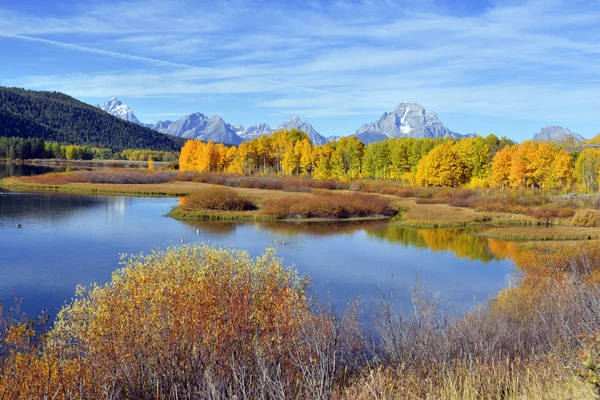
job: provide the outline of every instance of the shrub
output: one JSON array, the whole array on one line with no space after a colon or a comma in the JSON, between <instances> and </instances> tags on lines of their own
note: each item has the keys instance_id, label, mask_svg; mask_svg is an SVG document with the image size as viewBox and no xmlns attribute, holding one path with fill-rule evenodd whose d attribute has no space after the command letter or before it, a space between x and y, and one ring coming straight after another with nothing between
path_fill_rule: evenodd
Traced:
<instances>
[{"instance_id":1,"label":"shrub","mask_svg":"<svg viewBox=\"0 0 600 400\"><path fill-rule=\"evenodd\" d=\"M389 201L379 196L356 193L351 194L321 194L303 198L301 202L296 199L285 198L269 200L265 202L263 210L266 214L281 218L344 218L361 217L379 215L391 216L395 215L395 211L389 206Z\"/></svg>"},{"instance_id":2,"label":"shrub","mask_svg":"<svg viewBox=\"0 0 600 400\"><path fill-rule=\"evenodd\" d=\"M559 209L558 214L558 218L570 218L574 216L575 215L575 211L573 208L569 207L563 207Z\"/></svg>"},{"instance_id":3,"label":"shrub","mask_svg":"<svg viewBox=\"0 0 600 400\"><path fill-rule=\"evenodd\" d=\"M287 181L283 183L283 188L282 186L283 191L290 192L310 192L311 190L308 184L300 182L294 181L289 182Z\"/></svg>"},{"instance_id":4,"label":"shrub","mask_svg":"<svg viewBox=\"0 0 600 400\"><path fill-rule=\"evenodd\" d=\"M425 198L418 197L416 200L416 204L442 204L446 203L446 200L445 199L435 198L429 198L425 197Z\"/></svg>"},{"instance_id":5,"label":"shrub","mask_svg":"<svg viewBox=\"0 0 600 400\"><path fill-rule=\"evenodd\" d=\"M594 227L599 225L600 219L600 211L591 209L585 209L581 210L578 210L575 214L572 219L572 223L577 226L588 227Z\"/></svg>"},{"instance_id":6,"label":"shrub","mask_svg":"<svg viewBox=\"0 0 600 400\"><path fill-rule=\"evenodd\" d=\"M256 209L256 207L251 201L239 196L234 190L224 187L215 186L204 190L203 191L190 194L185 202L188 209L201 209L225 211L246 211Z\"/></svg>"},{"instance_id":7,"label":"shrub","mask_svg":"<svg viewBox=\"0 0 600 400\"><path fill-rule=\"evenodd\" d=\"M177 175L175 172L167 172L145 173L129 171L114 173L102 171L85 171L80 173L90 182L94 183L121 184L148 184L165 183L174 180Z\"/></svg>"},{"instance_id":8,"label":"shrub","mask_svg":"<svg viewBox=\"0 0 600 400\"><path fill-rule=\"evenodd\" d=\"M129 170L117 170L89 171L79 171L60 173L53 173L42 175L21 178L23 181L38 184L48 184L53 185L73 183L90 183L113 184L148 184L165 183L175 180L179 174L172 172L165 172L167 171L157 172L147 171L141 172Z\"/></svg>"},{"instance_id":9,"label":"shrub","mask_svg":"<svg viewBox=\"0 0 600 400\"><path fill-rule=\"evenodd\" d=\"M60 379L67 389L87 398L249 398L326 398L332 389L337 363L337 339L333 317L310 311L306 294L306 281L300 278L294 270L284 267L272 250L256 259L246 252L229 250L203 245L174 248L126 259L124 268L115 272L111 282L105 285L78 289L76 300L63 308L49 337L49 345L63 361ZM51 374L40 386L51 383Z\"/></svg>"},{"instance_id":10,"label":"shrub","mask_svg":"<svg viewBox=\"0 0 600 400\"><path fill-rule=\"evenodd\" d=\"M526 211L526 215L527 215L534 217L532 218L549 220L549 219L558 217L559 211L558 209L545 207L547 208L538 208L530 209Z\"/></svg>"}]
</instances>

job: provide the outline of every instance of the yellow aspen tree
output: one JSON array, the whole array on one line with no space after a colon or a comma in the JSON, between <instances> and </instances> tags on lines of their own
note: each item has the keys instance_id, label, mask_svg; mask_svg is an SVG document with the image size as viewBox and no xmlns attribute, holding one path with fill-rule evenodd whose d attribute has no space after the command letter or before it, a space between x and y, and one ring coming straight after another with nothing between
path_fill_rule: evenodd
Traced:
<instances>
[{"instance_id":1,"label":"yellow aspen tree","mask_svg":"<svg viewBox=\"0 0 600 400\"><path fill-rule=\"evenodd\" d=\"M148 161L147 168L148 170L153 171L154 169L154 161L152 157L153 156L148 156Z\"/></svg>"},{"instance_id":2,"label":"yellow aspen tree","mask_svg":"<svg viewBox=\"0 0 600 400\"><path fill-rule=\"evenodd\" d=\"M426 156L422 158L417 167L416 181L421 185L426 186L449 186L453 187L461 185L467 182L464 166L459 156L450 142L445 144L441 144L433 148Z\"/></svg>"},{"instance_id":3,"label":"yellow aspen tree","mask_svg":"<svg viewBox=\"0 0 600 400\"><path fill-rule=\"evenodd\" d=\"M516 146L513 145L505 147L497 152L493 158L492 167L492 183L494 186L504 188L509 186L510 182L512 159Z\"/></svg>"},{"instance_id":4,"label":"yellow aspen tree","mask_svg":"<svg viewBox=\"0 0 600 400\"><path fill-rule=\"evenodd\" d=\"M300 172L305 175L310 175L312 171L312 149L313 147L311 143L308 139L302 139L296 143L294 149L299 161Z\"/></svg>"},{"instance_id":5,"label":"yellow aspen tree","mask_svg":"<svg viewBox=\"0 0 600 400\"><path fill-rule=\"evenodd\" d=\"M294 150L294 145L288 144L285 149L282 156L281 163L281 169L284 174L291 175L299 172L299 157Z\"/></svg>"}]
</instances>

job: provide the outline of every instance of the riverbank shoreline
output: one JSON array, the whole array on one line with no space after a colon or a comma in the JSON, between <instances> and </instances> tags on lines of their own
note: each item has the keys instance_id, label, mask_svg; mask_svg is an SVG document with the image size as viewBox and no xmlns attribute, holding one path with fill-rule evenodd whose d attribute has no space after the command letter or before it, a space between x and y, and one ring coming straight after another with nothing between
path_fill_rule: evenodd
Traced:
<instances>
[{"instance_id":1,"label":"riverbank shoreline","mask_svg":"<svg viewBox=\"0 0 600 400\"><path fill-rule=\"evenodd\" d=\"M600 238L600 228L582 228L560 224L547 228L541 228L545 222L530 216L497 212L485 212L463 207L455 207L445 204L419 204L416 198L401 198L393 195L373 194L388 199L393 208L400 212L393 218L380 216L338 219L308 218L301 219L293 218L280 219L253 211L238 212L232 211L188 210L181 205L174 208L167 216L179 220L193 220L255 222L314 222L386 220L391 224L420 229L487 227L484 231L478 234L509 240L529 241L544 240L580 240ZM149 197L184 197L196 192L220 185L189 181L175 181L162 183L140 184L83 183L43 184L28 182L16 177L10 177L0 181L0 186L10 190L38 192L58 192L93 195ZM260 210L266 199L294 198L298 200L313 193L352 193L342 190L314 189L310 192L288 192L280 190L271 190L235 187L231 189L241 196L246 197L255 202Z\"/></svg>"},{"instance_id":2,"label":"riverbank shoreline","mask_svg":"<svg viewBox=\"0 0 600 400\"><path fill-rule=\"evenodd\" d=\"M128 160L100 160L96 159L92 160L77 160L55 159L29 159L23 161L22 164L36 166L65 167L86 168L128 168L139 169L148 168L148 161ZM169 164L168 162L157 161L153 161L154 167L156 169L166 169Z\"/></svg>"}]
</instances>

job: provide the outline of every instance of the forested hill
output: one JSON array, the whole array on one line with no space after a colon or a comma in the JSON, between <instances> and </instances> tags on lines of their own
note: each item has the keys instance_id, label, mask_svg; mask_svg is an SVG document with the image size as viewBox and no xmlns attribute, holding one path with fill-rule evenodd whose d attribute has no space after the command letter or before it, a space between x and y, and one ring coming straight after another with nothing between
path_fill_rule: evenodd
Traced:
<instances>
[{"instance_id":1,"label":"forested hill","mask_svg":"<svg viewBox=\"0 0 600 400\"><path fill-rule=\"evenodd\" d=\"M179 151L186 139L163 134L127 121L122 120L92 106L61 93L55 92L34 91L15 88L0 87L0 136L13 137L39 137L49 141L103 148L110 148L120 151L126 149L149 149L165 151Z\"/></svg>"}]
</instances>

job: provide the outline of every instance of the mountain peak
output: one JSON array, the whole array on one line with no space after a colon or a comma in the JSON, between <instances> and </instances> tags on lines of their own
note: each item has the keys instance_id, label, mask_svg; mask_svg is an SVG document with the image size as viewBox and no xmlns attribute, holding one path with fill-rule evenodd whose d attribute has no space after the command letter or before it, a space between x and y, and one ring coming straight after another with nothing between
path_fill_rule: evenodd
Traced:
<instances>
[{"instance_id":1,"label":"mountain peak","mask_svg":"<svg viewBox=\"0 0 600 400\"><path fill-rule=\"evenodd\" d=\"M586 139L582 136L573 132L569 129L564 127L551 125L544 127L537 133L533 137L532 141L545 142L573 142L580 142Z\"/></svg>"},{"instance_id":2,"label":"mountain peak","mask_svg":"<svg viewBox=\"0 0 600 400\"><path fill-rule=\"evenodd\" d=\"M426 110L422 105L415 103L406 103L402 102L397 105L391 113L383 113L379 119L372 123L363 125L355 134L359 139L367 144L376 141L380 141L386 138L406 137L421 138L459 138L463 135L456 134L448 128L439 120L437 115L434 111Z\"/></svg>"},{"instance_id":3,"label":"mountain peak","mask_svg":"<svg viewBox=\"0 0 600 400\"><path fill-rule=\"evenodd\" d=\"M123 103L114 96L110 100L106 101L102 106L96 106L112 115L127 121L135 123L139 125L143 125L137 118L133 112L128 105Z\"/></svg>"},{"instance_id":4,"label":"mountain peak","mask_svg":"<svg viewBox=\"0 0 600 400\"><path fill-rule=\"evenodd\" d=\"M281 124L276 130L283 130L298 129L304 132L308 135L311 142L315 145L321 145L326 143L327 139L314 129L314 128L310 123L302 121L297 117L293 117L293 118Z\"/></svg>"}]
</instances>

